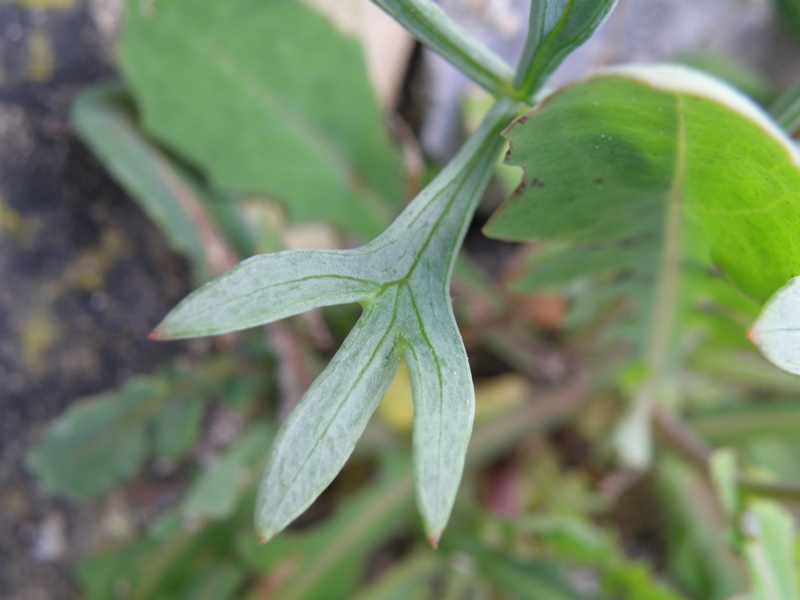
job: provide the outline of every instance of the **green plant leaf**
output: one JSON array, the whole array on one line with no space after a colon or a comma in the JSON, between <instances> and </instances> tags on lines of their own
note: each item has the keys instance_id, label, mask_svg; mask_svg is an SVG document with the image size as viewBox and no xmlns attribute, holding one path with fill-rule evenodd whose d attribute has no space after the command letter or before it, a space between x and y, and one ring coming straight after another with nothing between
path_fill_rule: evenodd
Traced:
<instances>
[{"instance_id":1,"label":"green plant leaf","mask_svg":"<svg viewBox=\"0 0 800 600\"><path fill-rule=\"evenodd\" d=\"M618 267L632 271L635 285L628 292L635 302L636 351L648 366L649 375L635 396L638 404L622 431L639 449L629 456L640 464L647 460L646 409L661 393L660 386L669 385L676 347L699 277L715 262L740 289L761 303L800 269L800 248L795 239L800 224L800 203L795 191L800 187L800 152L759 107L720 81L683 67L666 66L612 68L555 93L506 130L511 146L508 162L525 168L524 181L514 196L496 212L485 230L491 236L517 240L547 240L567 244L567 262L577 263L581 255L600 248L599 266L607 270L615 260Z\"/></svg>"},{"instance_id":2,"label":"green plant leaf","mask_svg":"<svg viewBox=\"0 0 800 600\"><path fill-rule=\"evenodd\" d=\"M365 236L374 236L389 220L402 202L401 162L386 133L383 120L369 86L359 46L312 9L295 0L233 0L229 1L199 0L190 4L158 0L148 3L130 0L120 54L121 67L141 108L146 131L204 169L222 189L264 194L284 202L295 220L324 220Z\"/></svg>"},{"instance_id":3,"label":"green plant leaf","mask_svg":"<svg viewBox=\"0 0 800 600\"><path fill-rule=\"evenodd\" d=\"M474 412L474 394L466 354L457 329L449 297L449 285L457 253L478 200L482 195L503 140L497 135L513 113L512 101L499 101L459 154L378 238L359 249L344 251L293 251L253 258L189 296L165 318L153 334L160 339L220 333L266 323L319 306L359 301L365 310L340 350L306 394L278 433L262 481L256 513L257 526L262 538L269 539L303 511L332 480L347 459L403 358L410 368L415 409L414 470L418 504L430 539L435 545L449 517L461 475Z\"/></svg>"},{"instance_id":4,"label":"green plant leaf","mask_svg":"<svg viewBox=\"0 0 800 600\"><path fill-rule=\"evenodd\" d=\"M120 481L131 476L139 469L148 452L148 437L145 423L163 403L166 386L161 382L145 378L130 380L119 392L99 396L79 402L50 426L41 442L28 456L28 466L36 473L43 488L79 499L87 498L104 491Z\"/></svg>"},{"instance_id":5,"label":"green plant leaf","mask_svg":"<svg viewBox=\"0 0 800 600\"><path fill-rule=\"evenodd\" d=\"M745 546L745 552L754 590L751 600L796 599L800 597L796 579L797 567L794 559L795 521L788 512L775 503L763 501L753 501L749 507L751 535Z\"/></svg>"},{"instance_id":6,"label":"green plant leaf","mask_svg":"<svg viewBox=\"0 0 800 600\"><path fill-rule=\"evenodd\" d=\"M281 428L272 450L260 485L256 515L260 535L266 541L301 514L327 486L344 465L391 381L401 359L395 351L395 339L392 333L397 318L398 302L390 303L383 302L366 310L330 364L316 380Z\"/></svg>"},{"instance_id":7,"label":"green plant leaf","mask_svg":"<svg viewBox=\"0 0 800 600\"><path fill-rule=\"evenodd\" d=\"M392 533L407 527L413 506L412 481L408 471L409 465L406 457L388 454L381 457L375 480L341 505L331 517L315 527L288 531L266 546L257 546L251 534L240 537L239 546L243 557L257 571L270 575L288 563L296 565L298 577L288 578L281 582L275 596L285 600L325 600L332 596L346 598L352 597L358 585L364 562L369 553Z\"/></svg>"},{"instance_id":8,"label":"green plant leaf","mask_svg":"<svg viewBox=\"0 0 800 600\"><path fill-rule=\"evenodd\" d=\"M775 293L771 299L766 303L756 321L748 333L749 337L756 345L768 360L783 370L800 376L800 311L800 277L795 277Z\"/></svg>"},{"instance_id":9,"label":"green plant leaf","mask_svg":"<svg viewBox=\"0 0 800 600\"><path fill-rule=\"evenodd\" d=\"M78 499L85 499L98 494L134 475L149 455L179 458L187 454L199 435L206 398L225 382L233 367L229 360L206 361L198 371L182 371L169 367L153 375L132 378L117 390L78 400L47 428L39 444L32 449L27 458L28 467L37 475L43 488Z\"/></svg>"},{"instance_id":10,"label":"green plant leaf","mask_svg":"<svg viewBox=\"0 0 800 600\"><path fill-rule=\"evenodd\" d=\"M533 0L531 4L528 35L516 73L514 85L526 97L533 95L541 86L548 75L554 71L569 54L587 41L606 19L616 4L617 0Z\"/></svg>"},{"instance_id":11,"label":"green plant leaf","mask_svg":"<svg viewBox=\"0 0 800 600\"><path fill-rule=\"evenodd\" d=\"M431 591L431 582L435 577L440 577L445 567L440 557L429 550L419 550L393 567L376 581L358 594L354 600L403 600L429 598Z\"/></svg>"},{"instance_id":12,"label":"green plant leaf","mask_svg":"<svg viewBox=\"0 0 800 600\"><path fill-rule=\"evenodd\" d=\"M464 532L453 532L443 539L443 550L468 556L473 560L482 576L513 598L520 600L525 600L534 598L544 600L578 600L581 596L568 585L560 564L549 560L523 561L498 551L488 546L480 540Z\"/></svg>"},{"instance_id":13,"label":"green plant leaf","mask_svg":"<svg viewBox=\"0 0 800 600\"><path fill-rule=\"evenodd\" d=\"M514 72L509 65L481 42L470 34L454 21L432 0L373 0L374 3L390 15L420 41L437 52L483 88L496 95L511 92L510 83Z\"/></svg>"},{"instance_id":14,"label":"green plant leaf","mask_svg":"<svg viewBox=\"0 0 800 600\"><path fill-rule=\"evenodd\" d=\"M800 218L795 191L800 183L800 152L757 106L724 84L698 72L675 66L613 68L555 93L510 127L506 134L512 146L508 162L526 169L526 178L515 196L497 212L485 231L492 236L518 240L549 239L600 242L626 240L632 252L655 245L660 248L662 261L683 258L683 248L693 242L685 234L703 233L712 258L744 292L763 302L800 269L800 250L794 240ZM687 233L687 222L698 226Z\"/></svg>"},{"instance_id":15,"label":"green plant leaf","mask_svg":"<svg viewBox=\"0 0 800 600\"><path fill-rule=\"evenodd\" d=\"M202 421L205 410L205 402L204 391L199 389L183 393L178 393L169 396L169 400L162 406L158 410L150 424L149 432L152 442L152 451L155 455L170 458L178 458L186 455L192 448L201 429Z\"/></svg>"},{"instance_id":16,"label":"green plant leaf","mask_svg":"<svg viewBox=\"0 0 800 600\"><path fill-rule=\"evenodd\" d=\"M628 598L639 600L685 600L682 596L659 580L652 568L647 562L627 556L613 536L588 521L573 517L548 515L534 518L533 523L537 543L545 548L548 556L561 563L565 562L596 569L602 585L603 597Z\"/></svg>"},{"instance_id":17,"label":"green plant leaf","mask_svg":"<svg viewBox=\"0 0 800 600\"><path fill-rule=\"evenodd\" d=\"M192 217L200 210L204 211L231 247L242 257L253 255L255 246L252 235L233 201L201 184L197 177L171 159L139 129L133 100L124 88L115 84L101 84L86 89L78 95L72 105L71 118L80 136L115 178L138 203L149 217L161 230L174 250L184 255L192 264L196 280L200 283L205 282L211 275L205 248L210 232L204 230Z\"/></svg>"},{"instance_id":18,"label":"green plant leaf","mask_svg":"<svg viewBox=\"0 0 800 600\"><path fill-rule=\"evenodd\" d=\"M180 194L194 194L188 183L177 175L163 156L159 155L136 128L132 120L133 109L130 100L119 86L106 85L87 89L77 97L72 106L72 120L82 138L104 162L114 176L139 203L146 213L165 235L173 250L184 255L191 263L198 283L207 280L210 276L201 236L179 201Z\"/></svg>"}]
</instances>

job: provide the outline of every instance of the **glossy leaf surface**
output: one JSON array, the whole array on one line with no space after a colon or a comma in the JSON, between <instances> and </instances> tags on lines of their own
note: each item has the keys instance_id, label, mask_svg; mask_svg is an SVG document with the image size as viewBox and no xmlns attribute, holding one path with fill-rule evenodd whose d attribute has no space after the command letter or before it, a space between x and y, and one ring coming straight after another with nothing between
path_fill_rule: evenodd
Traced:
<instances>
[{"instance_id":1,"label":"glossy leaf surface","mask_svg":"<svg viewBox=\"0 0 800 600\"><path fill-rule=\"evenodd\" d=\"M120 55L122 69L141 107L147 131L210 173L212 180L224 189L267 195L285 203L292 218L299 220L325 220L365 236L374 235L387 223L402 201L401 163L391 145L365 73L360 47L309 7L292 0L235 0L223 2L204 0L188 3L157 0L148 4L131 0Z\"/></svg>"}]
</instances>

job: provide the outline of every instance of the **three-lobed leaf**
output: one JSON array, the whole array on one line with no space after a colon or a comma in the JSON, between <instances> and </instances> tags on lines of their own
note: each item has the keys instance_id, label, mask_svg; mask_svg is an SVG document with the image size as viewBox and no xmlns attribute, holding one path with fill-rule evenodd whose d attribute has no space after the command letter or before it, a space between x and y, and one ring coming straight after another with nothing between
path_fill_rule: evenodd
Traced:
<instances>
[{"instance_id":1,"label":"three-lobed leaf","mask_svg":"<svg viewBox=\"0 0 800 600\"><path fill-rule=\"evenodd\" d=\"M414 470L417 501L430 539L435 545L450 515L464 463L474 410L474 394L466 353L457 328L449 298L449 284L456 256L472 214L486 186L502 142L499 133L512 114L513 102L500 100L459 154L379 237L359 249L340 251L293 251L252 258L189 296L165 318L153 335L161 339L220 333L260 325L319 306L359 301L365 310L341 348L283 425L271 450L259 492L256 514L258 531L265 540L284 528L322 492L345 463L402 360L409 366L415 410L414 439Z\"/></svg>"}]
</instances>

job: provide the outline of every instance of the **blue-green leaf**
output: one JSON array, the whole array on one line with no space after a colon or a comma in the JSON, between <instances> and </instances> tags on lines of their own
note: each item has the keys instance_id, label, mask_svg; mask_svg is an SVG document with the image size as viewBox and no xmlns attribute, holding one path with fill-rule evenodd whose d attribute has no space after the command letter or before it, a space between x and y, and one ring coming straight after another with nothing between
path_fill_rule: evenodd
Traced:
<instances>
[{"instance_id":1,"label":"blue-green leaf","mask_svg":"<svg viewBox=\"0 0 800 600\"><path fill-rule=\"evenodd\" d=\"M343 251L298 251L255 257L191 295L168 316L155 332L156 337L184 337L226 332L262 324L315 307L359 301L365 311L337 355L305 395L278 434L265 471L257 506L257 526L264 540L275 534L307 507L341 469L403 358L409 366L416 409L414 445L417 498L429 538L435 545L450 514L462 472L474 409L474 395L465 351L456 326L449 297L449 285L457 253L473 213L487 183L502 144L499 133L513 113L513 101L499 101L459 154L379 237L359 249Z\"/></svg>"}]
</instances>

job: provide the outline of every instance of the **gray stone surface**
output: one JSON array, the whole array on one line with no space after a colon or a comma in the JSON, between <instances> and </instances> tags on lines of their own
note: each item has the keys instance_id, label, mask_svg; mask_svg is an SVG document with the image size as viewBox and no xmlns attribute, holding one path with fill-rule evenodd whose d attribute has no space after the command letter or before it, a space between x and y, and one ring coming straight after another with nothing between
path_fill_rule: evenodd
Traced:
<instances>
[{"instance_id":1,"label":"gray stone surface","mask_svg":"<svg viewBox=\"0 0 800 600\"><path fill-rule=\"evenodd\" d=\"M116 535L126 505L124 498L113 494L89 505L77 505L42 494L23 464L25 455L44 427L76 398L116 385L136 373L148 371L174 353L175 346L146 342L147 332L187 290L184 262L171 255L157 232L72 133L68 118L68 106L75 93L89 82L113 76L106 39L99 35L86 3L48 1L48 10L6 2L0 3L0 597L4 600L68 599L77 596L70 571L76 560L104 535Z\"/></svg>"}]
</instances>

